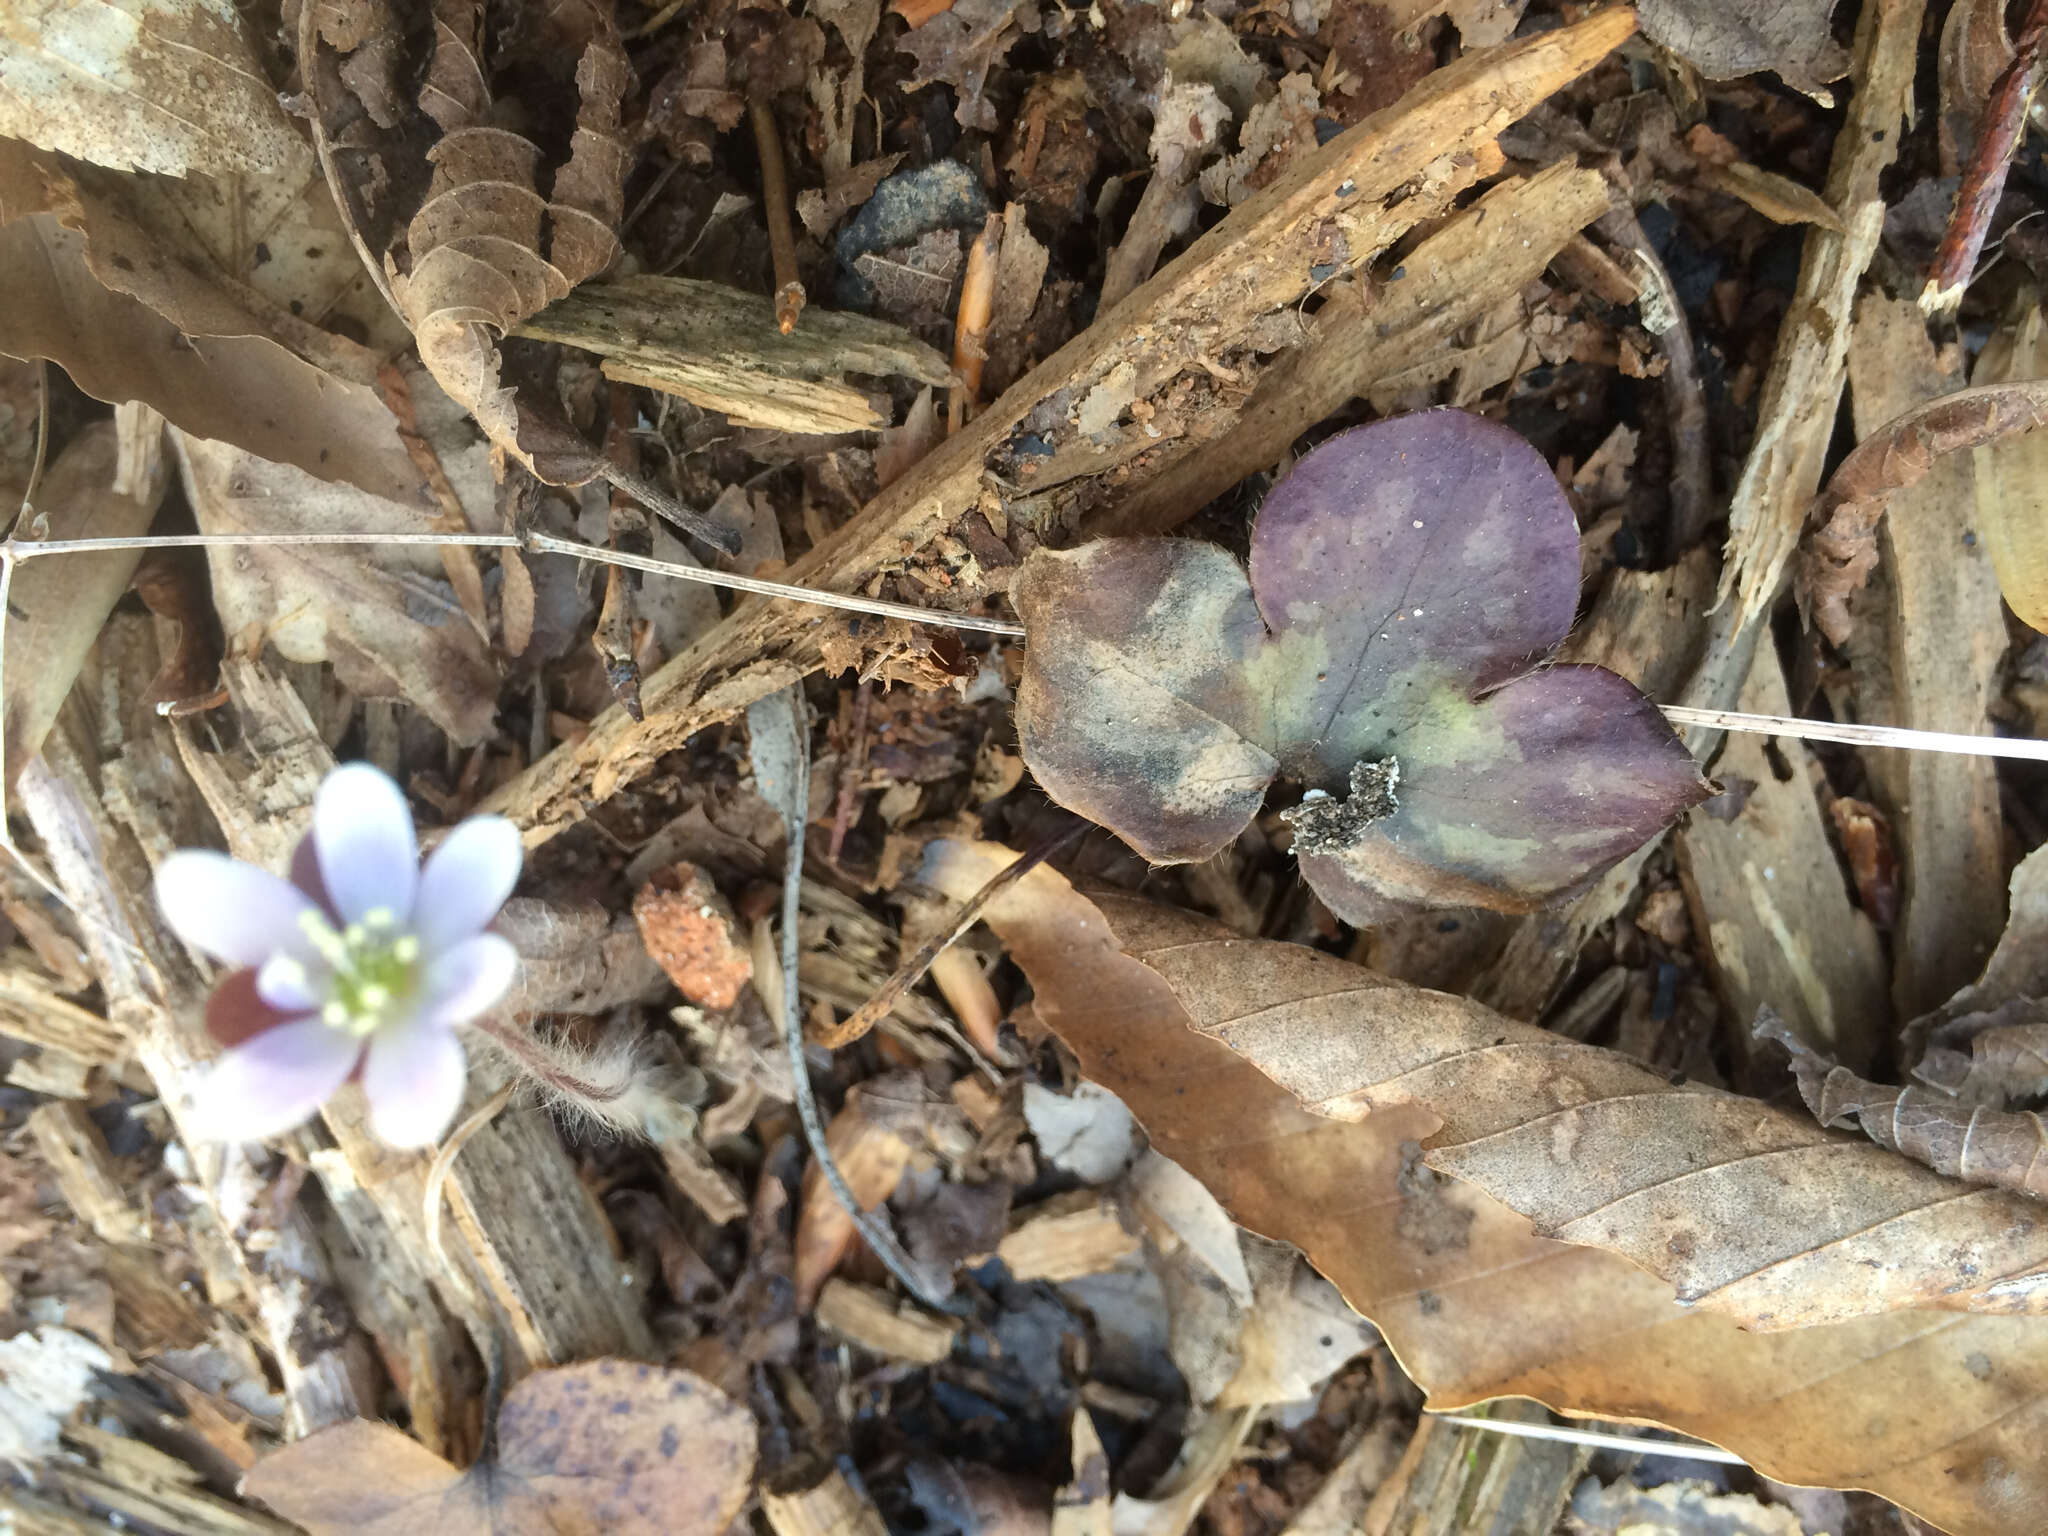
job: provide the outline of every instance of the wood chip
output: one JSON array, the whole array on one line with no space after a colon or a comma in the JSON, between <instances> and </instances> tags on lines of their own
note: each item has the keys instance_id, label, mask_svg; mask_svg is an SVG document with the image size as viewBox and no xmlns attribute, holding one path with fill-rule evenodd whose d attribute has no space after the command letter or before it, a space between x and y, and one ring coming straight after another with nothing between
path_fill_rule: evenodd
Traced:
<instances>
[{"instance_id":1,"label":"wood chip","mask_svg":"<svg viewBox=\"0 0 2048 1536\"><path fill-rule=\"evenodd\" d=\"M1013 1277L1021 1282L1039 1279L1059 1282L1110 1271L1142 1252L1142 1242L1125 1228L1112 1200L1096 1191L1085 1189L1058 1195L1014 1214L1010 1231L997 1250Z\"/></svg>"},{"instance_id":2,"label":"wood chip","mask_svg":"<svg viewBox=\"0 0 2048 1536\"><path fill-rule=\"evenodd\" d=\"M761 1510L776 1536L887 1536L887 1526L871 1501L853 1489L837 1466L832 1468L815 1484L794 1493L776 1493L764 1487L760 1496Z\"/></svg>"},{"instance_id":3,"label":"wood chip","mask_svg":"<svg viewBox=\"0 0 2048 1536\"><path fill-rule=\"evenodd\" d=\"M961 1330L960 1321L938 1317L906 1302L899 1304L892 1296L874 1288L835 1278L826 1282L816 1305L818 1323L873 1354L918 1365L933 1365L949 1357Z\"/></svg>"},{"instance_id":4,"label":"wood chip","mask_svg":"<svg viewBox=\"0 0 2048 1536\"><path fill-rule=\"evenodd\" d=\"M661 1142L656 1147L665 1170L678 1189L714 1222L723 1225L742 1219L749 1211L746 1199L735 1180L714 1162L705 1148L695 1141L673 1138Z\"/></svg>"},{"instance_id":5,"label":"wood chip","mask_svg":"<svg viewBox=\"0 0 2048 1536\"><path fill-rule=\"evenodd\" d=\"M99 1130L80 1103L72 1100L55 1100L37 1106L28 1116L28 1127L37 1148L51 1172L66 1203L102 1240L113 1244L139 1241L146 1233L146 1224L124 1191L125 1179Z\"/></svg>"},{"instance_id":6,"label":"wood chip","mask_svg":"<svg viewBox=\"0 0 2048 1536\"><path fill-rule=\"evenodd\" d=\"M1893 494L1878 535L1887 599L1870 643L1883 644L1887 666L1857 668L1861 718L1913 728L1989 735L1989 714L2007 641L1997 581L1984 541L1966 536L1975 501L1973 456L1953 453L1934 461L1924 479ZM1902 896L1894 958L1894 989L1902 1020L1926 1012L1975 979L2004 928L2004 837L1997 771L1991 760L1944 753L1879 751L1866 754L1875 798L1896 828ZM1963 386L1960 358L1952 348L1938 354L1914 303L1873 295L1858 306L1847 355L1858 436L1867 436L1903 411ZM1880 689L1876 680L1887 671L1891 685Z\"/></svg>"}]
</instances>

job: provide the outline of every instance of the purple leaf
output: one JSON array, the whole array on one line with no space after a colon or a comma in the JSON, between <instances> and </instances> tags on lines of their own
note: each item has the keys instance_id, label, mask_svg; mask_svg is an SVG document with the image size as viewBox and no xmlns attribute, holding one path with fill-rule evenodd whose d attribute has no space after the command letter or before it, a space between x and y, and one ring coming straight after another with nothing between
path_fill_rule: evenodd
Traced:
<instances>
[{"instance_id":1,"label":"purple leaf","mask_svg":"<svg viewBox=\"0 0 2048 1536\"><path fill-rule=\"evenodd\" d=\"M1591 666L1532 670L1567 634L1577 600L1577 526L1545 461L1513 432L1461 412L1443 409L1344 432L1307 455L1268 500L1253 534L1250 579L1223 550L1181 540L1111 540L1028 560L1012 593L1031 634L1017 709L1025 759L1055 800L1116 830L1155 863L1209 858L1248 824L1272 779L1284 773L1310 791L1294 820L1303 875L1340 917L1370 923L1415 906L1472 904L1523 911L1575 888L1655 834L1707 792L1693 762L1654 707L1623 679Z\"/></svg>"}]
</instances>

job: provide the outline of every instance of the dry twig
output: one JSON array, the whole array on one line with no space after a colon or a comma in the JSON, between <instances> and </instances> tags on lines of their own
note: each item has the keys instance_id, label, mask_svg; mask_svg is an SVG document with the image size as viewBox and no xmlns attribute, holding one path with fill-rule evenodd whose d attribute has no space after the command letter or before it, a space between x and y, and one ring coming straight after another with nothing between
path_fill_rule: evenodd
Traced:
<instances>
[{"instance_id":1,"label":"dry twig","mask_svg":"<svg viewBox=\"0 0 2048 1536\"><path fill-rule=\"evenodd\" d=\"M771 104L756 98L749 103L749 113L761 165L764 207L776 285L775 302L778 328L785 336L795 328L807 298L798 272L785 158Z\"/></svg>"},{"instance_id":2,"label":"dry twig","mask_svg":"<svg viewBox=\"0 0 2048 1536\"><path fill-rule=\"evenodd\" d=\"M1956 203L1918 302L1929 313L1952 313L1969 283L2005 185L2010 166L2022 138L2036 87L2044 37L2048 37L2048 0L2034 0L2015 43L2013 58L1997 78L1957 195Z\"/></svg>"}]
</instances>

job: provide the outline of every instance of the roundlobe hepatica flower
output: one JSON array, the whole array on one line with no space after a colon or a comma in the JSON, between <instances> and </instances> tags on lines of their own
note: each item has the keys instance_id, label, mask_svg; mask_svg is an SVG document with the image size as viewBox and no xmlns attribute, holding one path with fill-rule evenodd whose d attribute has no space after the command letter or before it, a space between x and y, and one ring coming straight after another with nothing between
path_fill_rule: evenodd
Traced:
<instances>
[{"instance_id":1,"label":"roundlobe hepatica flower","mask_svg":"<svg viewBox=\"0 0 2048 1536\"><path fill-rule=\"evenodd\" d=\"M291 881L212 851L180 850L158 867L155 891L167 921L185 942L235 967L208 1001L208 1030L229 1047L197 1089L194 1130L221 1141L257 1140L297 1126L352 1077L360 1077L376 1136L397 1148L429 1145L447 1129L464 1094L466 1056L456 1028L486 1012L505 995L519 963L514 946L486 929L516 883L523 857L518 831L501 817L474 817L455 828L421 869L411 814L397 785L375 768L359 762L332 771L316 795L312 832L295 857Z\"/></svg>"}]
</instances>

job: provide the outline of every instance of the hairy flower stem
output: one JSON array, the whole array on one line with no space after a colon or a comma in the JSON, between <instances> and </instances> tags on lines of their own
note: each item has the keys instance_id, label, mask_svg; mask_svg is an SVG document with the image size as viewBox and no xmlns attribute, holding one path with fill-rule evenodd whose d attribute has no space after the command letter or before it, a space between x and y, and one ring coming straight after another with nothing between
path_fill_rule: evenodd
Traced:
<instances>
[{"instance_id":1,"label":"hairy flower stem","mask_svg":"<svg viewBox=\"0 0 2048 1536\"><path fill-rule=\"evenodd\" d=\"M489 1016L477 1019L472 1026L501 1046L517 1066L550 1094L603 1120L611 1120L607 1111L626 1095L631 1081L598 1082L577 1075L561 1054L531 1034Z\"/></svg>"}]
</instances>

